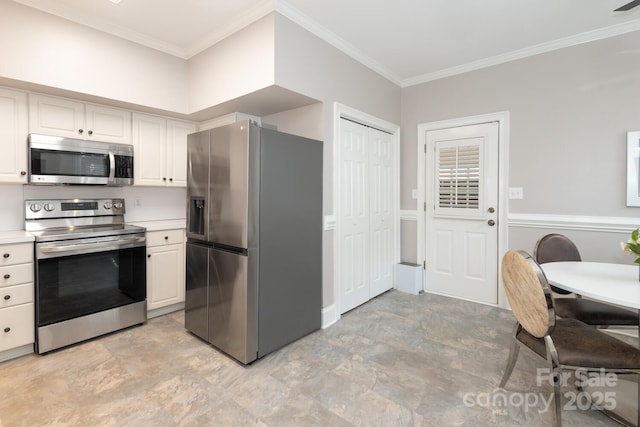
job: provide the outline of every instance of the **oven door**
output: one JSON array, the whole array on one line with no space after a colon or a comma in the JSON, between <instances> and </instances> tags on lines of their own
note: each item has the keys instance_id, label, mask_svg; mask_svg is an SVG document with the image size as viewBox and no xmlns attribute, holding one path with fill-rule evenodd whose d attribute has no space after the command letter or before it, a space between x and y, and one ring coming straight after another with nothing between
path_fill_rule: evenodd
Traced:
<instances>
[{"instance_id":1,"label":"oven door","mask_svg":"<svg viewBox=\"0 0 640 427\"><path fill-rule=\"evenodd\" d=\"M44 326L130 304L146 300L146 241L144 233L130 235L36 243L36 320L38 327Z\"/></svg>"}]
</instances>

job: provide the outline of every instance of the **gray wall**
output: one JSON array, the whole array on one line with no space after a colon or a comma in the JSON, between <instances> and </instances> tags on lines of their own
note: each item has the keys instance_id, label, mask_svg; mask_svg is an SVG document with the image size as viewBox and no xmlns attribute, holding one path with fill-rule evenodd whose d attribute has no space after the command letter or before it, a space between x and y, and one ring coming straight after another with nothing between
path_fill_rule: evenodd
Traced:
<instances>
[{"instance_id":1,"label":"gray wall","mask_svg":"<svg viewBox=\"0 0 640 427\"><path fill-rule=\"evenodd\" d=\"M640 209L625 207L626 163L626 132L640 129L640 31L562 49L504 64L402 89L401 209L416 209L415 201L411 199L411 189L416 188L417 166L416 158L417 124L500 111L510 111L509 181L507 186L524 188L524 200L509 200L509 214L525 214L628 218L632 224L635 216L640 226ZM618 258L619 246L610 243L625 239L626 230L613 231L605 229L580 231L580 238L585 246L602 245L598 250L584 249L591 259L609 260ZM545 230L510 227L509 247L528 249ZM403 254L403 259L410 260L415 254L416 236L403 233ZM564 229L561 225L552 230ZM593 237L585 238L583 232Z\"/></svg>"},{"instance_id":2,"label":"gray wall","mask_svg":"<svg viewBox=\"0 0 640 427\"><path fill-rule=\"evenodd\" d=\"M325 215L333 215L333 131L334 127L333 112L335 101L392 123L400 123L400 101L401 91L399 87L296 24L282 15L276 14L276 41L275 46L276 84L323 102L322 113L314 108L308 112L323 117L324 165L323 209ZM324 250L323 283L323 304L325 308L335 303L333 276L333 231L325 231L323 241Z\"/></svg>"}]
</instances>

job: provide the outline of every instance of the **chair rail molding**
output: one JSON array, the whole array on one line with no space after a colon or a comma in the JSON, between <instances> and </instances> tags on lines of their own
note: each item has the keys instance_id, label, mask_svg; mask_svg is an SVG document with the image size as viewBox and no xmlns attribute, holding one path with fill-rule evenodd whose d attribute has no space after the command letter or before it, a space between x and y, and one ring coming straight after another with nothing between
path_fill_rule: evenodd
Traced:
<instances>
[{"instance_id":1,"label":"chair rail molding","mask_svg":"<svg viewBox=\"0 0 640 427\"><path fill-rule=\"evenodd\" d=\"M400 210L399 212L399 216L400 220L411 221L417 221L418 211L416 210Z\"/></svg>"},{"instance_id":2,"label":"chair rail molding","mask_svg":"<svg viewBox=\"0 0 640 427\"><path fill-rule=\"evenodd\" d=\"M514 213L508 213L508 226L515 228L533 228L550 229L573 230L597 232L603 232L627 234L636 228L640 227L640 220L633 217L613 217L543 214Z\"/></svg>"}]
</instances>

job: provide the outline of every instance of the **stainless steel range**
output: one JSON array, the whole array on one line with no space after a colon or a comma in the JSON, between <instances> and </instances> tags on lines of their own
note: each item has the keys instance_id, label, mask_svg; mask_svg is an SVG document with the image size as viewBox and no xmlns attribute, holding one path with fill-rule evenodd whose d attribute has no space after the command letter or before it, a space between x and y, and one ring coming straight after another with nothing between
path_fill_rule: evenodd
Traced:
<instances>
[{"instance_id":1,"label":"stainless steel range","mask_svg":"<svg viewBox=\"0 0 640 427\"><path fill-rule=\"evenodd\" d=\"M123 199L73 199L69 200L25 200L25 229L35 235L36 282L35 286L36 306L36 349L40 354L146 321L146 245L145 228L124 224L125 203Z\"/></svg>"}]
</instances>

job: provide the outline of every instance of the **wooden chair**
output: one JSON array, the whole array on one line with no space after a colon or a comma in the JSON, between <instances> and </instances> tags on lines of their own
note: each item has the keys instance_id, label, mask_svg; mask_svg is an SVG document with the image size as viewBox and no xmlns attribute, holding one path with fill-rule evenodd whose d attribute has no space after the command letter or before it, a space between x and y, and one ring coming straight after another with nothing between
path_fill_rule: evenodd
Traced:
<instances>
[{"instance_id":1,"label":"wooden chair","mask_svg":"<svg viewBox=\"0 0 640 427\"><path fill-rule=\"evenodd\" d=\"M594 326L640 326L640 321L638 313L627 309L600 302L582 298L577 294L575 298L556 298L554 304L556 315L565 318L573 318ZM538 265L549 262L572 261L581 261L580 253L574 243L568 238L561 234L554 233L545 235L535 244L534 257ZM571 292L550 285L552 290L558 294L570 294Z\"/></svg>"},{"instance_id":2,"label":"wooden chair","mask_svg":"<svg viewBox=\"0 0 640 427\"><path fill-rule=\"evenodd\" d=\"M640 374L640 350L578 320L556 318L551 290L543 272L531 256L523 251L508 251L502 259L502 275L505 292L517 322L513 330L513 340L506 368L499 387L504 387L508 380L516 363L520 347L525 347L547 362L554 379L553 383L556 426L561 426L561 389L564 370L582 369L586 371L611 372L618 374ZM636 421L640 422L640 410Z\"/></svg>"}]
</instances>

